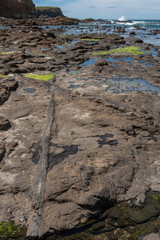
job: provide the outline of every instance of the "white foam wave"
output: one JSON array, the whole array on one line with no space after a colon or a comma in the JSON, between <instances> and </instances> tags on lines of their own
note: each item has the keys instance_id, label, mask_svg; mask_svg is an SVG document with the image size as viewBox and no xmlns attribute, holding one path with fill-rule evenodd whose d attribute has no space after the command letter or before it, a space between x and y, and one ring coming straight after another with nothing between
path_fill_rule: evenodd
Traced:
<instances>
[{"instance_id":1,"label":"white foam wave","mask_svg":"<svg viewBox=\"0 0 160 240\"><path fill-rule=\"evenodd\" d=\"M122 17L118 18L118 21L126 21L126 20L125 16L120 16Z\"/></svg>"},{"instance_id":2,"label":"white foam wave","mask_svg":"<svg viewBox=\"0 0 160 240\"><path fill-rule=\"evenodd\" d=\"M128 23L130 22L127 23L125 24L130 26L136 24L134 23Z\"/></svg>"},{"instance_id":3,"label":"white foam wave","mask_svg":"<svg viewBox=\"0 0 160 240\"><path fill-rule=\"evenodd\" d=\"M145 24L147 22L143 21L133 21L133 24Z\"/></svg>"},{"instance_id":4,"label":"white foam wave","mask_svg":"<svg viewBox=\"0 0 160 240\"><path fill-rule=\"evenodd\" d=\"M131 30L134 30L136 28L133 27L131 27L127 29Z\"/></svg>"}]
</instances>

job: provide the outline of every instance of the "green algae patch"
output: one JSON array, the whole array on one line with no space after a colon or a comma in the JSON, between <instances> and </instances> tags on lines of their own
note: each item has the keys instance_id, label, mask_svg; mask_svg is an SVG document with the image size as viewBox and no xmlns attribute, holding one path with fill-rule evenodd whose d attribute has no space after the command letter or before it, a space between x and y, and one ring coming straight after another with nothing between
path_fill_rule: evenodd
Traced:
<instances>
[{"instance_id":1,"label":"green algae patch","mask_svg":"<svg viewBox=\"0 0 160 240\"><path fill-rule=\"evenodd\" d=\"M23 43L23 45L31 46L36 44L34 43Z\"/></svg>"},{"instance_id":2,"label":"green algae patch","mask_svg":"<svg viewBox=\"0 0 160 240\"><path fill-rule=\"evenodd\" d=\"M57 36L62 37L67 37L67 35L62 35L60 34Z\"/></svg>"},{"instance_id":3,"label":"green algae patch","mask_svg":"<svg viewBox=\"0 0 160 240\"><path fill-rule=\"evenodd\" d=\"M13 77L15 75L13 74L4 75L0 74L0 77L5 77L3 78L8 77Z\"/></svg>"},{"instance_id":4,"label":"green algae patch","mask_svg":"<svg viewBox=\"0 0 160 240\"><path fill-rule=\"evenodd\" d=\"M25 51L26 54L32 55L45 57L47 55L37 52L39 51Z\"/></svg>"},{"instance_id":5,"label":"green algae patch","mask_svg":"<svg viewBox=\"0 0 160 240\"><path fill-rule=\"evenodd\" d=\"M102 40L98 39L89 39L85 38L87 39L81 39L81 41L94 41L92 42L96 41L94 42L98 41L97 42Z\"/></svg>"},{"instance_id":6,"label":"green algae patch","mask_svg":"<svg viewBox=\"0 0 160 240\"><path fill-rule=\"evenodd\" d=\"M134 55L145 54L149 51L145 51L141 49L139 48L141 47L134 46L130 46L128 47L120 48L112 49L108 51L104 52L92 53L92 55L104 55L112 53L126 53Z\"/></svg>"},{"instance_id":7,"label":"green algae patch","mask_svg":"<svg viewBox=\"0 0 160 240\"><path fill-rule=\"evenodd\" d=\"M20 226L15 225L13 222L0 222L0 240L4 240L10 238L15 238L20 237L25 235L25 230Z\"/></svg>"},{"instance_id":8,"label":"green algae patch","mask_svg":"<svg viewBox=\"0 0 160 240\"><path fill-rule=\"evenodd\" d=\"M160 199L160 195L152 195L152 198L156 200L159 200Z\"/></svg>"},{"instance_id":9,"label":"green algae patch","mask_svg":"<svg viewBox=\"0 0 160 240\"><path fill-rule=\"evenodd\" d=\"M4 55L18 53L14 51L9 51L11 52L0 52L0 54Z\"/></svg>"},{"instance_id":10,"label":"green algae patch","mask_svg":"<svg viewBox=\"0 0 160 240\"><path fill-rule=\"evenodd\" d=\"M53 79L54 78L54 74L53 73L47 74L37 74L27 73L26 72L25 77L37 80L41 80L45 81L49 82L48 81Z\"/></svg>"}]
</instances>

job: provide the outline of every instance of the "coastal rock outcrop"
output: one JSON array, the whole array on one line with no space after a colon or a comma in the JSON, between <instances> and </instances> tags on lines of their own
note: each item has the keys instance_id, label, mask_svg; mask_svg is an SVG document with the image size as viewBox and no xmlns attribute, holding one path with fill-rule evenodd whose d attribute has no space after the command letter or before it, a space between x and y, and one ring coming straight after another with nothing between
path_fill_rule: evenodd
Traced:
<instances>
[{"instance_id":1,"label":"coastal rock outcrop","mask_svg":"<svg viewBox=\"0 0 160 240\"><path fill-rule=\"evenodd\" d=\"M32 1L33 0L0 0L0 17L8 17L19 18L28 17L32 17L36 16L36 13L35 6Z\"/></svg>"},{"instance_id":2,"label":"coastal rock outcrop","mask_svg":"<svg viewBox=\"0 0 160 240\"><path fill-rule=\"evenodd\" d=\"M55 18L53 17L63 16L63 13L61 9L57 7L36 7L37 12L37 16L40 17L40 16L45 17L43 16L47 17L50 17Z\"/></svg>"},{"instance_id":3,"label":"coastal rock outcrop","mask_svg":"<svg viewBox=\"0 0 160 240\"><path fill-rule=\"evenodd\" d=\"M151 55L157 49L134 38L125 38L112 34L82 34L78 36L62 34L63 29L45 29L37 26L41 18L35 20L35 25L18 25L22 20L16 20L16 26L0 30L2 46L0 53L0 164L0 222L7 222L12 221L19 226L23 226L29 239L58 239L115 240L145 239L151 236L158 235L160 220L160 122L160 111L159 106L160 96L159 65L160 57ZM75 236L68 238L64 234L72 234L75 229L79 231L92 224L92 234L83 237ZM132 230L142 224L144 229L139 232ZM104 237L98 236L100 230ZM151 221L151 227L146 226ZM145 232L147 228L151 232Z\"/></svg>"}]
</instances>

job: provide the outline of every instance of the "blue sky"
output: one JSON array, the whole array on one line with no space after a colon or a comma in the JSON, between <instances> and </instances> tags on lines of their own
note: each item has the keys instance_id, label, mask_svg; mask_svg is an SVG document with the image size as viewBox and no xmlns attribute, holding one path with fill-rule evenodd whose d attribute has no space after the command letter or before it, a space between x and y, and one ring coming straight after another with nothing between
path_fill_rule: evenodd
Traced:
<instances>
[{"instance_id":1,"label":"blue sky","mask_svg":"<svg viewBox=\"0 0 160 240\"><path fill-rule=\"evenodd\" d=\"M117 19L122 16L125 16L126 19L160 19L160 0L105 0L44 0L33 0L34 3L38 6L54 6L61 7L62 10L64 14L65 15L69 17L75 17L81 19L88 18L90 17L96 19L100 18L103 19Z\"/></svg>"}]
</instances>

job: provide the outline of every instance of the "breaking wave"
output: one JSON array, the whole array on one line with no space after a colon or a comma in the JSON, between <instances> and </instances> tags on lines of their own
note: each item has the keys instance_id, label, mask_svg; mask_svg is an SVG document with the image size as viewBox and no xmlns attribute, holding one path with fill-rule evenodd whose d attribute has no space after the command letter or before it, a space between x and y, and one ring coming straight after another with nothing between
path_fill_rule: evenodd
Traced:
<instances>
[{"instance_id":1,"label":"breaking wave","mask_svg":"<svg viewBox=\"0 0 160 240\"><path fill-rule=\"evenodd\" d=\"M118 18L118 21L126 21L126 20L125 16L120 16L122 17Z\"/></svg>"}]
</instances>

